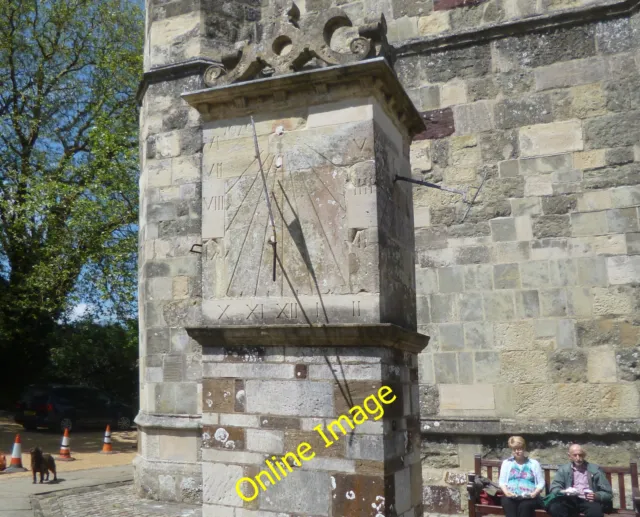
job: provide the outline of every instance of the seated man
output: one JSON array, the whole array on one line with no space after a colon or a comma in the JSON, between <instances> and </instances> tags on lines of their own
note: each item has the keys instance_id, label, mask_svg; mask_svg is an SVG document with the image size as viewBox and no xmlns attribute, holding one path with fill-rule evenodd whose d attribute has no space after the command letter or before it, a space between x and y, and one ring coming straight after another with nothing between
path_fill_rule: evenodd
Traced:
<instances>
[{"instance_id":1,"label":"seated man","mask_svg":"<svg viewBox=\"0 0 640 517\"><path fill-rule=\"evenodd\" d=\"M553 499L547 509L552 517L574 517L583 512L586 517L603 517L603 511L611 507L612 497L612 488L605 475L598 465L586 461L586 453L580 445L574 444L569 449L570 463L560 466L550 487L550 493L559 492L565 496Z\"/></svg>"}]
</instances>

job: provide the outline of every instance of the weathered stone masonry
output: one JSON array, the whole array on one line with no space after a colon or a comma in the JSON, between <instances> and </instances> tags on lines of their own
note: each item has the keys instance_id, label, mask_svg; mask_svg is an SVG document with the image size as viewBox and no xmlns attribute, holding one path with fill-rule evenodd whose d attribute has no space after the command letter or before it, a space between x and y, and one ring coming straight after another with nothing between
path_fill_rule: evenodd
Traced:
<instances>
[{"instance_id":1,"label":"weathered stone masonry","mask_svg":"<svg viewBox=\"0 0 640 517\"><path fill-rule=\"evenodd\" d=\"M507 434L518 432L533 440L533 454L547 462L562 461L568 440L587 440L594 461L623 464L638 456L639 391L638 283L640 279L640 97L640 20L636 1L510 0L463 1L367 0L340 5L357 25L385 13L390 41L398 49L396 72L428 126L410 147L413 177L469 191L469 200L486 178L470 212L460 196L422 187L413 187L419 330L432 337L429 349L419 357L424 512L450 514L465 510L461 484L475 451L502 458ZM202 258L188 251L201 240L201 199L202 123L198 112L181 100L181 93L203 89L202 75L209 62L219 62L236 40L261 37L261 27L285 4L276 2L251 3L153 2L148 5L146 62L149 84L142 98L142 151L140 260L141 374L141 454L137 460L138 485L147 496L170 499L201 500L202 473L202 350L183 328L196 324L202 298ZM296 3L302 15L329 9L330 1L310 0Z\"/></svg>"}]
</instances>

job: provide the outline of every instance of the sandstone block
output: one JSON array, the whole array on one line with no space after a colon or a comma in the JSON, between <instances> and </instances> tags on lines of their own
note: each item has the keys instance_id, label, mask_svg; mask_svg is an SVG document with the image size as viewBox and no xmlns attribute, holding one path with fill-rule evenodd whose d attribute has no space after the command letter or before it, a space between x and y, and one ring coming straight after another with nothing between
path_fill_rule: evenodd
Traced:
<instances>
[{"instance_id":1,"label":"sandstone block","mask_svg":"<svg viewBox=\"0 0 640 517\"><path fill-rule=\"evenodd\" d=\"M463 267L450 267L448 268L440 268L437 270L439 291L443 293L462 292L463 290Z\"/></svg>"},{"instance_id":2,"label":"sandstone block","mask_svg":"<svg viewBox=\"0 0 640 517\"><path fill-rule=\"evenodd\" d=\"M520 276L518 264L500 264L493 267L495 289L518 289L520 286Z\"/></svg>"},{"instance_id":3,"label":"sandstone block","mask_svg":"<svg viewBox=\"0 0 640 517\"><path fill-rule=\"evenodd\" d=\"M532 96L522 99L509 99L498 101L494 107L494 117L497 129L508 129L537 124L549 123L553 121L550 99L548 96Z\"/></svg>"},{"instance_id":4,"label":"sandstone block","mask_svg":"<svg viewBox=\"0 0 640 517\"><path fill-rule=\"evenodd\" d=\"M593 309L594 315L599 316L614 317L627 315L633 313L634 309L634 301L632 296L629 292L619 288L593 288Z\"/></svg>"},{"instance_id":5,"label":"sandstone block","mask_svg":"<svg viewBox=\"0 0 640 517\"><path fill-rule=\"evenodd\" d=\"M493 241L511 241L516 240L516 235L515 220L512 218L497 218L490 221L492 232L492 237Z\"/></svg>"},{"instance_id":6,"label":"sandstone block","mask_svg":"<svg viewBox=\"0 0 640 517\"><path fill-rule=\"evenodd\" d=\"M475 290L489 290L493 289L492 274L492 266L488 265L470 265L464 267L464 283L466 291Z\"/></svg>"},{"instance_id":7,"label":"sandstone block","mask_svg":"<svg viewBox=\"0 0 640 517\"><path fill-rule=\"evenodd\" d=\"M567 292L568 314L580 318L587 318L592 316L593 312L593 298L591 294L591 290L587 288L577 287L566 290Z\"/></svg>"},{"instance_id":8,"label":"sandstone block","mask_svg":"<svg viewBox=\"0 0 640 517\"><path fill-rule=\"evenodd\" d=\"M621 350L617 351L615 356L618 367L619 376L620 380L634 382L640 380L640 348L634 348L636 349Z\"/></svg>"},{"instance_id":9,"label":"sandstone block","mask_svg":"<svg viewBox=\"0 0 640 517\"><path fill-rule=\"evenodd\" d=\"M587 381L591 383L615 383L617 380L617 366L616 362L615 351L609 348L596 348L588 351L587 360Z\"/></svg>"},{"instance_id":10,"label":"sandstone block","mask_svg":"<svg viewBox=\"0 0 640 517\"><path fill-rule=\"evenodd\" d=\"M604 92L600 84L586 84L588 85L578 86L571 89L571 103L572 113L578 118L583 119L606 114L606 100Z\"/></svg>"},{"instance_id":11,"label":"sandstone block","mask_svg":"<svg viewBox=\"0 0 640 517\"><path fill-rule=\"evenodd\" d=\"M410 17L404 16L395 20L391 20L388 24L388 28L387 37L390 43L402 42L418 36L418 17L416 16Z\"/></svg>"},{"instance_id":12,"label":"sandstone block","mask_svg":"<svg viewBox=\"0 0 640 517\"><path fill-rule=\"evenodd\" d=\"M491 411L495 409L495 403L493 386L480 384L470 385L463 385L439 384L440 402L440 414L444 415L461 410L480 410Z\"/></svg>"},{"instance_id":13,"label":"sandstone block","mask_svg":"<svg viewBox=\"0 0 640 517\"><path fill-rule=\"evenodd\" d=\"M531 126L521 128L519 133L521 154L524 156L539 156L543 155L564 153L572 151L581 151L584 146L582 138L582 129L580 121L568 121L548 124L542 124Z\"/></svg>"},{"instance_id":14,"label":"sandstone block","mask_svg":"<svg viewBox=\"0 0 640 517\"><path fill-rule=\"evenodd\" d=\"M450 30L451 26L450 19L450 15L449 11L435 11L426 16L420 16L418 19L418 32L420 36L428 36L438 34Z\"/></svg>"},{"instance_id":15,"label":"sandstone block","mask_svg":"<svg viewBox=\"0 0 640 517\"><path fill-rule=\"evenodd\" d=\"M551 174L543 174L545 175L534 176L526 178L525 183L524 195L527 197L536 196L546 196L554 194L553 183L553 179Z\"/></svg>"},{"instance_id":16,"label":"sandstone block","mask_svg":"<svg viewBox=\"0 0 640 517\"><path fill-rule=\"evenodd\" d=\"M573 154L573 167L580 169L588 169L602 167L606 166L605 157L607 152L603 149L597 149L590 151L577 152Z\"/></svg>"},{"instance_id":17,"label":"sandstone block","mask_svg":"<svg viewBox=\"0 0 640 517\"><path fill-rule=\"evenodd\" d=\"M419 378L421 384L434 384L435 382L434 370L433 361L433 354L429 353L422 353L418 355L419 365Z\"/></svg>"},{"instance_id":18,"label":"sandstone block","mask_svg":"<svg viewBox=\"0 0 640 517\"><path fill-rule=\"evenodd\" d=\"M270 487L268 493L261 494L259 506L261 510L300 514L306 514L322 516L329 515L330 500L331 494L330 474L325 472L297 469L287 475L286 482L280 482ZM305 497L300 497L300 494L305 494Z\"/></svg>"},{"instance_id":19,"label":"sandstone block","mask_svg":"<svg viewBox=\"0 0 640 517\"><path fill-rule=\"evenodd\" d=\"M606 214L609 232L616 233L622 233L638 231L638 216L636 208L626 208L622 209L607 210Z\"/></svg>"},{"instance_id":20,"label":"sandstone block","mask_svg":"<svg viewBox=\"0 0 640 517\"><path fill-rule=\"evenodd\" d=\"M440 107L454 106L455 105L468 103L466 83L459 80L453 80L441 86L440 95Z\"/></svg>"},{"instance_id":21,"label":"sandstone block","mask_svg":"<svg viewBox=\"0 0 640 517\"><path fill-rule=\"evenodd\" d=\"M627 248L629 254L633 254L635 255L640 254L640 233L629 233L625 235Z\"/></svg>"},{"instance_id":22,"label":"sandstone block","mask_svg":"<svg viewBox=\"0 0 640 517\"><path fill-rule=\"evenodd\" d=\"M246 449L250 451L283 454L284 452L284 431L272 431L253 429L246 429Z\"/></svg>"},{"instance_id":23,"label":"sandstone block","mask_svg":"<svg viewBox=\"0 0 640 517\"><path fill-rule=\"evenodd\" d=\"M459 350L464 348L464 341L462 324L444 324L438 326L438 333L440 349L444 351Z\"/></svg>"},{"instance_id":24,"label":"sandstone block","mask_svg":"<svg viewBox=\"0 0 640 517\"><path fill-rule=\"evenodd\" d=\"M631 185L629 186L614 188L609 191L610 192L612 207L617 208L632 207L640 205L640 185Z\"/></svg>"},{"instance_id":25,"label":"sandstone block","mask_svg":"<svg viewBox=\"0 0 640 517\"><path fill-rule=\"evenodd\" d=\"M543 351L525 351L519 350L515 351L501 352L500 357L500 380L504 383L514 384L529 383L543 383L548 380L547 365L547 354Z\"/></svg>"},{"instance_id":26,"label":"sandstone block","mask_svg":"<svg viewBox=\"0 0 640 517\"><path fill-rule=\"evenodd\" d=\"M594 118L584 122L584 130L586 149L598 149L625 146L635 146L640 139L640 119L635 112L629 111Z\"/></svg>"},{"instance_id":27,"label":"sandstone block","mask_svg":"<svg viewBox=\"0 0 640 517\"><path fill-rule=\"evenodd\" d=\"M528 350L532 348L535 335L533 321L517 321L508 323L498 323L494 325L494 341L495 347L503 351Z\"/></svg>"},{"instance_id":28,"label":"sandstone block","mask_svg":"<svg viewBox=\"0 0 640 517\"><path fill-rule=\"evenodd\" d=\"M227 465L220 463L202 462L203 484L203 502L209 504L217 504L235 507L242 507L243 503L236 493L235 487L237 480L243 477L243 468L238 465Z\"/></svg>"},{"instance_id":29,"label":"sandstone block","mask_svg":"<svg viewBox=\"0 0 640 517\"><path fill-rule=\"evenodd\" d=\"M577 209L581 212L588 212L604 210L612 207L612 191L606 190L598 191L585 192L579 195L577 199Z\"/></svg>"},{"instance_id":30,"label":"sandstone block","mask_svg":"<svg viewBox=\"0 0 640 517\"><path fill-rule=\"evenodd\" d=\"M511 208L511 212L513 216L538 215L542 213L540 198L538 197L527 197L529 198L515 199L510 199Z\"/></svg>"},{"instance_id":31,"label":"sandstone block","mask_svg":"<svg viewBox=\"0 0 640 517\"><path fill-rule=\"evenodd\" d=\"M457 318L457 313L456 300L453 294L443 294L441 295L431 295L430 299L431 317L432 322L442 322L455 321Z\"/></svg>"},{"instance_id":32,"label":"sandstone block","mask_svg":"<svg viewBox=\"0 0 640 517\"><path fill-rule=\"evenodd\" d=\"M438 284L437 268L416 268L416 290L418 295L425 295L433 293L437 293L439 289Z\"/></svg>"}]
</instances>

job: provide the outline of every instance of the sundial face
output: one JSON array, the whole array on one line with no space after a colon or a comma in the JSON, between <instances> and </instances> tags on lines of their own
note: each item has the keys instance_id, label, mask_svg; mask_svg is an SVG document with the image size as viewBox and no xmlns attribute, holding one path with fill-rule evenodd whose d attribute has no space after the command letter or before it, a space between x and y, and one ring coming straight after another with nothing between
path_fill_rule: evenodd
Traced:
<instances>
[{"instance_id":1,"label":"sundial face","mask_svg":"<svg viewBox=\"0 0 640 517\"><path fill-rule=\"evenodd\" d=\"M277 123L258 122L258 142L276 233L275 282L273 278L274 252L270 242L273 235L264 184L256 154L251 123L224 127L220 124L205 131L206 144L203 155L202 193L203 281L203 313L206 323L216 325L270 323L333 323L341 321L364 321L366 311L374 310L378 298L364 287L367 281L373 286L377 281L377 264L370 263L370 275L364 280L362 265L356 266L360 256L366 255L367 229L376 225L373 149L373 128L371 121L322 127L301 131L278 131Z\"/></svg>"}]
</instances>

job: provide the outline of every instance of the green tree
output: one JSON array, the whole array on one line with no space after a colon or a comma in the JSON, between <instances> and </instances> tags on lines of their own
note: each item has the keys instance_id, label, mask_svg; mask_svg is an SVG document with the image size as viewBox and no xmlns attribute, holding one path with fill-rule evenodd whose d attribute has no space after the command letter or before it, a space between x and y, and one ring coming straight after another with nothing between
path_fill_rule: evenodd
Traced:
<instances>
[{"instance_id":1,"label":"green tree","mask_svg":"<svg viewBox=\"0 0 640 517\"><path fill-rule=\"evenodd\" d=\"M15 378L4 379L3 385L14 387L42 378L49 360L50 336L80 298L107 301L98 305L122 319L135 314L137 225L138 142L138 113L135 96L142 69L143 16L138 6L127 0L3 0L0 4L0 358Z\"/></svg>"}]
</instances>

